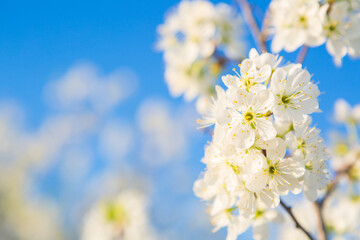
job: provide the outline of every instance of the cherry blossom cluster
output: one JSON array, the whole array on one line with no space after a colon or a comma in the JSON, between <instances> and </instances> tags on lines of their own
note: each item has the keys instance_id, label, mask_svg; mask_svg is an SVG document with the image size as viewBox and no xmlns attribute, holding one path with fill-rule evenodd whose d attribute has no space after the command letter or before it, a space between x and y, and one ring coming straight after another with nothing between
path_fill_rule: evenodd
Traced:
<instances>
[{"instance_id":1,"label":"cherry blossom cluster","mask_svg":"<svg viewBox=\"0 0 360 240\"><path fill-rule=\"evenodd\" d=\"M242 37L242 22L240 17L229 5L222 3L215 5L208 1L202 0L194 1L181 1L177 7L168 15L164 24L159 26L158 31L160 38L158 44L158 48L164 52L164 59L166 64L165 77L167 83L171 94L176 97L184 94L185 100L191 100L200 95L208 96L212 90L219 73L223 68L226 62L230 60L239 60L244 54L244 45Z\"/></svg>"},{"instance_id":2,"label":"cherry blossom cluster","mask_svg":"<svg viewBox=\"0 0 360 240\"><path fill-rule=\"evenodd\" d=\"M313 46L318 46L326 42L326 49L333 57L336 64L340 65L343 57L348 54L352 57L360 57L360 28L358 27L360 23L360 0L323 1L315 0L273 0L269 6L268 23L268 31L273 37L271 48L273 52L278 52L283 49L288 52L293 52L302 45Z\"/></svg>"},{"instance_id":3,"label":"cherry blossom cluster","mask_svg":"<svg viewBox=\"0 0 360 240\"><path fill-rule=\"evenodd\" d=\"M146 197L140 192L133 189L128 189L121 192L117 197L108 199L101 200L92 207L85 217L84 226L83 224L82 240L112 240L116 239L131 240L149 240L156 239L155 234L149 222L149 218L147 210Z\"/></svg>"},{"instance_id":4,"label":"cherry blossom cluster","mask_svg":"<svg viewBox=\"0 0 360 240\"><path fill-rule=\"evenodd\" d=\"M357 134L358 130L357 127L360 123L360 105L350 106L344 99L338 99L335 104L335 112L334 119L339 123L345 126L347 130L347 136L343 136L336 132L331 135L332 146L329 149L331 154L330 165L334 171L335 179L331 184L337 187L329 188L320 201L324 225L328 236L335 239L357 239L360 234L360 194L359 190L360 172L360 155L359 140ZM309 232L315 235L317 228L318 221L313 215L315 210L314 205L304 201L293 204L294 213L302 226ZM281 227L280 234L280 239L308 239L304 232L296 228L290 224L286 224Z\"/></svg>"},{"instance_id":5,"label":"cherry blossom cluster","mask_svg":"<svg viewBox=\"0 0 360 240\"><path fill-rule=\"evenodd\" d=\"M197 104L202 117L198 122L204 127L214 126L212 141L207 145L202 162L206 164L206 169L200 179L195 182L194 191L197 196L208 202L211 221L215 226L215 230L228 226L228 240L233 239L252 225L255 237L266 236L267 232L267 222L281 219L273 209L280 204L280 196L287 195L291 192L295 194L303 192L306 198L313 201L317 199L318 191L326 186L329 181L328 170L326 162L328 155L318 129L311 125L311 114L319 111L318 102L319 91L317 85L312 82L309 72L302 68L302 64L282 64L281 57L268 53L259 54L256 50L252 48L249 58L242 61L239 72L234 69L236 74L223 76L222 81L226 89L216 85L216 96Z\"/></svg>"}]
</instances>

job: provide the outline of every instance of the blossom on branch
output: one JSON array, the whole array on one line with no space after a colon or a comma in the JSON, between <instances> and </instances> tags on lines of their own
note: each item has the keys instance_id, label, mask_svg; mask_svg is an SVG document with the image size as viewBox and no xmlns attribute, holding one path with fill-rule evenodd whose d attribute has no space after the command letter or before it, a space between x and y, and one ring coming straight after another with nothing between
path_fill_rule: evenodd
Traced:
<instances>
[{"instance_id":1,"label":"blossom on branch","mask_svg":"<svg viewBox=\"0 0 360 240\"><path fill-rule=\"evenodd\" d=\"M358 0L350 1L337 1L329 0L325 1L313 0L272 0L269 7L269 13L267 19L269 23L268 30L269 34L273 36L271 47L273 52L279 52L283 50L291 53L303 45L314 47L321 45L326 42L326 49L333 58L336 65L341 65L342 58L347 55L354 57L360 57L360 6Z\"/></svg>"},{"instance_id":2,"label":"blossom on branch","mask_svg":"<svg viewBox=\"0 0 360 240\"><path fill-rule=\"evenodd\" d=\"M318 190L325 188L329 181L329 177L326 162L328 156L318 129L310 126L311 122L310 114L319 111L317 98L319 94L318 88L311 80L310 73L299 64L280 65L278 56L267 53L259 54L253 48L250 52L251 59L245 59L240 65L240 72L222 77L226 89L216 85L217 96L202 106L203 119L198 121L205 127L214 126L214 132L212 142L206 147L205 156L202 161L206 166L205 171L199 180L195 181L194 188L195 194L209 203L209 213L216 230L223 227L228 227L228 240L234 239L252 225L254 229L254 236L258 239L264 239L268 231L266 223L279 217L268 217L260 221L260 216L279 205L280 196L288 195L290 191L297 195L303 190L306 197L311 200L316 200ZM280 131L279 124L283 124L287 128Z\"/></svg>"}]
</instances>

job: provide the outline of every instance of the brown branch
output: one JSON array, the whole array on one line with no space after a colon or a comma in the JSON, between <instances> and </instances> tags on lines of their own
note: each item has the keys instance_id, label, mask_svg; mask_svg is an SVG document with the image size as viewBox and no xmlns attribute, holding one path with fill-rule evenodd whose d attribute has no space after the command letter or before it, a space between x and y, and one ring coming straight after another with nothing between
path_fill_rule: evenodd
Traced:
<instances>
[{"instance_id":1,"label":"brown branch","mask_svg":"<svg viewBox=\"0 0 360 240\"><path fill-rule=\"evenodd\" d=\"M304 62L306 55L308 51L308 46L304 45L303 45L299 52L297 57L296 60L297 63L301 63L302 64Z\"/></svg>"},{"instance_id":2,"label":"brown branch","mask_svg":"<svg viewBox=\"0 0 360 240\"><path fill-rule=\"evenodd\" d=\"M280 199L280 203L282 206L287 212L290 216L294 222L296 227L297 228L304 232L310 240L314 240L314 239L310 233L306 230L304 228L298 221L294 215L292 211L291 207L289 207L281 200Z\"/></svg>"},{"instance_id":3,"label":"brown branch","mask_svg":"<svg viewBox=\"0 0 360 240\"><path fill-rule=\"evenodd\" d=\"M250 6L247 0L238 0L241 9L244 16L244 18L248 26L254 39L258 49L262 52L266 52L267 48L265 42L265 38L261 32L259 27L252 13L251 7Z\"/></svg>"},{"instance_id":4,"label":"brown branch","mask_svg":"<svg viewBox=\"0 0 360 240\"><path fill-rule=\"evenodd\" d=\"M317 221L318 237L319 240L326 240L328 239L327 234L326 226L325 225L324 218L322 213L322 209L319 204L318 202L314 202L314 206L316 213L317 217Z\"/></svg>"},{"instance_id":5,"label":"brown branch","mask_svg":"<svg viewBox=\"0 0 360 240\"><path fill-rule=\"evenodd\" d=\"M271 10L267 9L264 14L263 20L261 26L261 33L264 41L266 41L268 37L269 33L270 19L270 11Z\"/></svg>"},{"instance_id":6,"label":"brown branch","mask_svg":"<svg viewBox=\"0 0 360 240\"><path fill-rule=\"evenodd\" d=\"M335 190L340 180L343 176L348 174L357 161L356 159L354 162L348 165L347 165L341 169L340 169L337 171L336 172L334 180L329 185L327 189L327 191L322 199L318 201L318 203L320 206L320 208L322 208L328 198Z\"/></svg>"},{"instance_id":7,"label":"brown branch","mask_svg":"<svg viewBox=\"0 0 360 240\"><path fill-rule=\"evenodd\" d=\"M327 200L336 189L342 176L347 175L355 163L357 161L354 161L354 162L337 171L336 170L336 175L334 179L329 186L328 185L327 191L322 199L314 203L315 208L318 218L318 236L320 240L326 240L328 239L327 232L324 220L323 209L324 206Z\"/></svg>"}]
</instances>

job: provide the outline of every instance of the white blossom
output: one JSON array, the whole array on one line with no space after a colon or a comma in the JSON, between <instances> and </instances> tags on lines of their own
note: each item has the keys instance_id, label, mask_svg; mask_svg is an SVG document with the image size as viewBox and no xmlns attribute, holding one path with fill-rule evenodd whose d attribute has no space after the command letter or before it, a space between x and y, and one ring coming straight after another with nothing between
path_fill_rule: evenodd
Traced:
<instances>
[{"instance_id":1,"label":"white blossom","mask_svg":"<svg viewBox=\"0 0 360 240\"><path fill-rule=\"evenodd\" d=\"M334 60L337 65L341 65L341 61L343 57L347 54L353 57L358 57L360 54L360 31L359 27L360 21L360 16L357 11L353 12L349 2L345 1L341 1L337 2L329 4L329 12L327 16L323 16L323 21L324 31L323 35L327 37L326 48L328 51L334 58Z\"/></svg>"},{"instance_id":2,"label":"white blossom","mask_svg":"<svg viewBox=\"0 0 360 240\"><path fill-rule=\"evenodd\" d=\"M269 223L283 223L284 220L282 215L277 211L272 209L267 209L263 210L259 210L254 218L252 225L253 227L253 238L256 240L264 240L268 239L269 235Z\"/></svg>"},{"instance_id":3,"label":"white blossom","mask_svg":"<svg viewBox=\"0 0 360 240\"><path fill-rule=\"evenodd\" d=\"M158 48L164 52L164 58L166 66L165 77L167 83L171 94L176 97L184 94L185 100L191 100L199 96L209 96L215 81L227 60L238 60L243 56L244 48L244 44L242 38L242 21L239 15L227 4L221 3L215 5L208 1L204 0L197 0L193 1L181 1L179 5L168 15L164 24L159 26L158 30L160 37L158 44Z\"/></svg>"},{"instance_id":4,"label":"white blossom","mask_svg":"<svg viewBox=\"0 0 360 240\"><path fill-rule=\"evenodd\" d=\"M197 110L203 117L203 119L199 119L198 122L200 124L204 127L207 127L217 123L220 125L225 125L227 122L227 117L230 111L222 106L227 105L227 97L225 96L225 92L221 87L217 86L215 86L216 91L218 98L215 100L211 95L210 99L208 98L200 98L197 102Z\"/></svg>"},{"instance_id":5,"label":"white blossom","mask_svg":"<svg viewBox=\"0 0 360 240\"><path fill-rule=\"evenodd\" d=\"M352 108L344 99L338 99L335 103L335 120L340 123L349 124L356 124L360 123L360 104L356 105Z\"/></svg>"},{"instance_id":6,"label":"white blossom","mask_svg":"<svg viewBox=\"0 0 360 240\"><path fill-rule=\"evenodd\" d=\"M328 158L327 154L323 148L322 152L312 153L306 155L304 162L306 171L303 177L304 181L303 182L303 188L304 194L307 199L311 201L315 201L318 196L318 190L324 189L330 181L330 176L328 171L328 167L326 161Z\"/></svg>"},{"instance_id":7,"label":"white blossom","mask_svg":"<svg viewBox=\"0 0 360 240\"><path fill-rule=\"evenodd\" d=\"M271 75L271 69L270 65L265 65L258 69L256 64L250 59L245 59L240 65L240 74L237 76L227 75L224 77L222 79L225 85L230 89L237 88L245 89L246 91L257 92L260 90L267 88L263 84Z\"/></svg>"},{"instance_id":8,"label":"white blossom","mask_svg":"<svg viewBox=\"0 0 360 240\"><path fill-rule=\"evenodd\" d=\"M252 48L249 53L249 57L254 63L257 69L259 69L264 66L269 65L273 71L280 65L282 61L282 57L269 53L264 52L266 53L259 54L256 49Z\"/></svg>"},{"instance_id":9,"label":"white blossom","mask_svg":"<svg viewBox=\"0 0 360 240\"><path fill-rule=\"evenodd\" d=\"M281 68L276 70L273 74L271 79L270 90L274 95L276 99L276 103L273 110L275 118L286 120L300 121L304 119L305 115L318 111L318 102L317 98L320 93L317 86L310 81L311 77L308 71L300 68L297 65L293 66L287 71Z\"/></svg>"},{"instance_id":10,"label":"white blossom","mask_svg":"<svg viewBox=\"0 0 360 240\"><path fill-rule=\"evenodd\" d=\"M317 98L319 94L317 86L310 81L310 74L298 64L281 65L281 57L267 53L260 54L255 50L250 50L250 59L245 59L240 65L240 72L235 75L227 75L221 78L226 88L216 86L216 95L210 99L199 101L197 106L203 116L198 122L204 127L214 126L212 140L205 149L205 155L202 161L206 166L205 171L195 183L193 189L196 195L208 203L211 221L215 226L215 231L223 227L228 227L228 239L234 239L252 225L255 239L266 239L268 232L268 222L279 218L272 209L278 206L280 202L280 196L287 195L290 191L298 195L302 190L312 197L328 183L327 167L326 162L327 156L323 142L318 129L310 126L311 120L309 114L319 111Z\"/></svg>"},{"instance_id":11,"label":"white blossom","mask_svg":"<svg viewBox=\"0 0 360 240\"><path fill-rule=\"evenodd\" d=\"M274 101L273 95L268 90L262 90L255 94L242 89L241 89L233 93L237 95L234 97L233 104L234 109L231 120L228 124L230 129L229 133L233 141L241 148L250 148L254 143L256 134L260 135L263 140L270 140L276 136L276 131L271 121L271 117L268 116L268 111L272 108Z\"/></svg>"},{"instance_id":12,"label":"white blossom","mask_svg":"<svg viewBox=\"0 0 360 240\"><path fill-rule=\"evenodd\" d=\"M263 168L259 171L251 176L246 183L246 187L252 191L257 192L263 189L267 186L269 186L269 191L274 191L275 194L284 195L288 194L289 189L295 193L298 193L301 187L297 178L301 177L304 174L305 170L304 166L299 162L293 159L289 158L284 158L286 150L286 146L283 140L279 139L279 143L277 148L273 149L267 150L267 161Z\"/></svg>"},{"instance_id":13,"label":"white blossom","mask_svg":"<svg viewBox=\"0 0 360 240\"><path fill-rule=\"evenodd\" d=\"M156 239L153 231L149 223L148 215L146 207L146 201L145 197L142 193L135 190L130 189L122 191L115 199L104 199L95 204L85 216L82 235L82 240L105 240L122 239L126 240L149 239Z\"/></svg>"},{"instance_id":14,"label":"white blossom","mask_svg":"<svg viewBox=\"0 0 360 240\"><path fill-rule=\"evenodd\" d=\"M270 4L266 22L269 23L267 29L269 34L273 36L271 46L272 52L279 52L283 49L288 52L292 52L304 45L313 47L318 46L326 42L326 49L333 57L336 65L341 65L342 58L347 54L352 57L360 57L360 28L358 27L360 23L359 4L358 0L352 1L340 1L298 0L272 0Z\"/></svg>"},{"instance_id":15,"label":"white blossom","mask_svg":"<svg viewBox=\"0 0 360 240\"><path fill-rule=\"evenodd\" d=\"M325 42L325 38L321 35L322 31L322 24L321 20L324 12L324 7L320 7L318 0L274 0L270 3L269 12L269 19L270 25L269 30L274 36L271 47L273 52L278 52L283 49L288 52L294 51L302 45L317 46Z\"/></svg>"},{"instance_id":16,"label":"white blossom","mask_svg":"<svg viewBox=\"0 0 360 240\"><path fill-rule=\"evenodd\" d=\"M315 127L310 127L311 121L311 116L306 116L305 120L299 122L295 122L293 125L294 131L289 132L285 137L286 142L287 146L291 149L294 157L300 161L304 161L307 154L317 153L323 151L325 147L324 146L324 140L320 136L320 130Z\"/></svg>"}]
</instances>

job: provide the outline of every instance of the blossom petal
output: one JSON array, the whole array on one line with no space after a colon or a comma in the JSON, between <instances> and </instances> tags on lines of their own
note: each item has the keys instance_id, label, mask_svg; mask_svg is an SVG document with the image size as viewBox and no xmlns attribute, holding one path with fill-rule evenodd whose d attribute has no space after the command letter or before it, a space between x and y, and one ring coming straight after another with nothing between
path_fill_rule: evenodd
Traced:
<instances>
[{"instance_id":1,"label":"blossom petal","mask_svg":"<svg viewBox=\"0 0 360 240\"><path fill-rule=\"evenodd\" d=\"M247 180L245 185L247 189L254 192L258 192L264 189L267 183L268 183L269 177L268 173L264 171L260 171L256 173L250 176L251 177Z\"/></svg>"}]
</instances>

